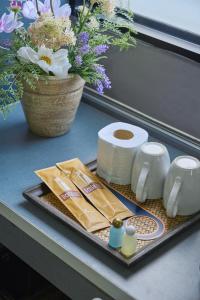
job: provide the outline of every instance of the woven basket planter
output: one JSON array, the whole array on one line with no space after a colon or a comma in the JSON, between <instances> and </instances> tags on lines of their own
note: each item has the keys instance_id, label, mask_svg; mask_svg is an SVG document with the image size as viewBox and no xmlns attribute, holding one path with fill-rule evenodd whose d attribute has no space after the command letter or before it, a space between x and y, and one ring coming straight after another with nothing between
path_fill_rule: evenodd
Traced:
<instances>
[{"instance_id":1,"label":"woven basket planter","mask_svg":"<svg viewBox=\"0 0 200 300\"><path fill-rule=\"evenodd\" d=\"M68 132L72 124L76 114L77 109L79 105L82 95L85 82L79 75L69 75L67 79L58 79L50 76L40 77L36 84L36 88L34 90L30 88L27 84L24 84L24 93L22 101L22 105L27 122L31 131L36 134L40 136L49 137L54 137L62 135Z\"/></svg>"}]
</instances>

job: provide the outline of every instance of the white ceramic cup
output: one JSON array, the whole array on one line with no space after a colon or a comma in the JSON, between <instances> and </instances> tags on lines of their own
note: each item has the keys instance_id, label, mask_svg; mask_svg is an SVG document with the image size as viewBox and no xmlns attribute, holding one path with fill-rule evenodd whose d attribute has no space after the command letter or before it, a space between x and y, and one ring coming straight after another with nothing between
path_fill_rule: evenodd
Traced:
<instances>
[{"instance_id":1,"label":"white ceramic cup","mask_svg":"<svg viewBox=\"0 0 200 300\"><path fill-rule=\"evenodd\" d=\"M164 182L170 167L170 159L169 154L167 148L163 145L159 143L153 142L144 143L141 148L137 154L133 165L132 174L131 187L132 191L136 194L136 200L142 203L146 201L146 199L160 199L163 195Z\"/></svg>"},{"instance_id":2,"label":"white ceramic cup","mask_svg":"<svg viewBox=\"0 0 200 300\"><path fill-rule=\"evenodd\" d=\"M166 209L167 216L174 217L178 214L179 215L190 215L195 213L200 210L200 162L198 159L191 156L178 156L173 162L171 166L165 183L164 190L163 204Z\"/></svg>"}]
</instances>

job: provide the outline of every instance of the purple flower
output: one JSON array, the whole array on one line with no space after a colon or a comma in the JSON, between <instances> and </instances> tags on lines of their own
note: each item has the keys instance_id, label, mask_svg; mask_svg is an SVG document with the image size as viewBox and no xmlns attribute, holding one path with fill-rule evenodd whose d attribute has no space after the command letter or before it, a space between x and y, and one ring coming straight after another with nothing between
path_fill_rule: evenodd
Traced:
<instances>
[{"instance_id":1,"label":"purple flower","mask_svg":"<svg viewBox=\"0 0 200 300\"><path fill-rule=\"evenodd\" d=\"M6 40L0 41L0 47L6 48L10 48L12 44L10 40L8 39L4 39Z\"/></svg>"},{"instance_id":2,"label":"purple flower","mask_svg":"<svg viewBox=\"0 0 200 300\"><path fill-rule=\"evenodd\" d=\"M79 43L83 45L84 45L88 44L89 38L89 33L87 32L82 32L79 34L78 41Z\"/></svg>"},{"instance_id":3,"label":"purple flower","mask_svg":"<svg viewBox=\"0 0 200 300\"><path fill-rule=\"evenodd\" d=\"M94 48L94 52L96 55L100 55L106 52L109 48L109 46L107 45L101 44L103 45L99 45Z\"/></svg>"},{"instance_id":4,"label":"purple flower","mask_svg":"<svg viewBox=\"0 0 200 300\"><path fill-rule=\"evenodd\" d=\"M70 17L71 13L71 8L69 4L65 4L60 6L60 1L57 0L57 1L54 0L53 5L53 9L55 17L61 17L63 18ZM48 0L47 3L49 3Z\"/></svg>"},{"instance_id":5,"label":"purple flower","mask_svg":"<svg viewBox=\"0 0 200 300\"><path fill-rule=\"evenodd\" d=\"M94 68L98 74L99 73L101 75L105 75L105 67L101 65L97 64L96 65L95 63Z\"/></svg>"},{"instance_id":6,"label":"purple flower","mask_svg":"<svg viewBox=\"0 0 200 300\"><path fill-rule=\"evenodd\" d=\"M22 8L22 2L20 1L11 1L10 6L11 10L16 13L18 13Z\"/></svg>"},{"instance_id":7,"label":"purple flower","mask_svg":"<svg viewBox=\"0 0 200 300\"><path fill-rule=\"evenodd\" d=\"M71 7L67 4L61 5L61 1L59 0L54 0L53 3L53 11L56 18L61 18L61 17L65 18L70 16L71 14ZM37 19L38 17L36 6L36 0L27 0L23 5L22 13L24 17L28 18L29 19ZM39 12L42 14L51 12L51 7L50 0L44 0L44 2L40 1L38 1Z\"/></svg>"},{"instance_id":8,"label":"purple flower","mask_svg":"<svg viewBox=\"0 0 200 300\"><path fill-rule=\"evenodd\" d=\"M80 54L84 55L88 53L90 51L90 47L87 43L86 45L83 45L79 50Z\"/></svg>"},{"instance_id":9,"label":"purple flower","mask_svg":"<svg viewBox=\"0 0 200 300\"><path fill-rule=\"evenodd\" d=\"M105 94L104 93L104 87L101 81L102 80L96 80L95 85L97 92L101 95Z\"/></svg>"},{"instance_id":10,"label":"purple flower","mask_svg":"<svg viewBox=\"0 0 200 300\"><path fill-rule=\"evenodd\" d=\"M9 12L11 13L7 15L5 12L0 19L0 33L3 32L10 33L16 29L21 28L19 27L23 26L23 23L17 20L17 15L13 12Z\"/></svg>"},{"instance_id":11,"label":"purple flower","mask_svg":"<svg viewBox=\"0 0 200 300\"><path fill-rule=\"evenodd\" d=\"M103 84L106 89L111 89L112 85L111 87L111 82L108 76L106 74L105 77L103 81Z\"/></svg>"},{"instance_id":12,"label":"purple flower","mask_svg":"<svg viewBox=\"0 0 200 300\"><path fill-rule=\"evenodd\" d=\"M76 66L81 66L83 61L81 56L79 55L78 54L75 58L75 62Z\"/></svg>"},{"instance_id":13,"label":"purple flower","mask_svg":"<svg viewBox=\"0 0 200 300\"><path fill-rule=\"evenodd\" d=\"M36 8L36 4L34 0L34 2L31 0L27 0L23 5L22 13L24 17L30 19L34 19L34 20L38 18L37 10ZM41 3L39 2L38 4L40 8L39 9L41 12Z\"/></svg>"},{"instance_id":14,"label":"purple flower","mask_svg":"<svg viewBox=\"0 0 200 300\"><path fill-rule=\"evenodd\" d=\"M106 75L105 68L104 66L97 64L96 65L95 63L94 68L98 74L101 78L101 83L103 86L104 87L108 89L112 88L111 87L111 82L108 76Z\"/></svg>"}]
</instances>

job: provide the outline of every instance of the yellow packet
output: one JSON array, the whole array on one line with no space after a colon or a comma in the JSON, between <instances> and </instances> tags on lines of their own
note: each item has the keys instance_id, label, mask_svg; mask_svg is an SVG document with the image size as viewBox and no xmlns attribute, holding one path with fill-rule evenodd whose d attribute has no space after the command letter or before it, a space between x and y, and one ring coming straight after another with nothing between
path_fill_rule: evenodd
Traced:
<instances>
[{"instance_id":1,"label":"yellow packet","mask_svg":"<svg viewBox=\"0 0 200 300\"><path fill-rule=\"evenodd\" d=\"M61 170L55 166L45 169L39 170L35 172L57 197L67 208L83 227L89 232L96 231L110 226L110 225L106 218L97 211L91 204L86 201L77 188L72 182Z\"/></svg>"},{"instance_id":2,"label":"yellow packet","mask_svg":"<svg viewBox=\"0 0 200 300\"><path fill-rule=\"evenodd\" d=\"M124 219L133 216L133 214L114 194L99 180L97 176L92 173L79 159L75 159L65 162L57 163L57 165L72 181L77 187L102 214L111 222L116 218Z\"/></svg>"}]
</instances>

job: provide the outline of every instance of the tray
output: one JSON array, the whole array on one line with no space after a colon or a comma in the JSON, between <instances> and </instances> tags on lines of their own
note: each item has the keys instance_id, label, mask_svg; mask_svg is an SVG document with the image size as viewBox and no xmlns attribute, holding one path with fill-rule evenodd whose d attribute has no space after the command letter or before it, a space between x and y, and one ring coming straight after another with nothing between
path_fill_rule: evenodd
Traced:
<instances>
[{"instance_id":1,"label":"tray","mask_svg":"<svg viewBox=\"0 0 200 300\"><path fill-rule=\"evenodd\" d=\"M134 213L133 217L127 220L128 224L133 224L136 228L138 241L136 254L128 259L121 255L119 251L113 249L108 246L109 229L104 229L94 233L88 233L73 217L62 203L58 202L57 199L47 186L43 183L40 184L30 188L23 192L23 196L28 200L41 207L60 220L90 241L116 259L121 263L127 266L133 265L154 250L179 233L199 220L200 220L200 213L194 215L189 217L183 217L179 216L174 219L168 218L165 213L161 200L149 200L143 204L137 203L135 196L131 190L129 185L123 186L112 184L107 185L116 196ZM91 171L95 171L96 167L96 161L88 163L87 165Z\"/></svg>"}]
</instances>

